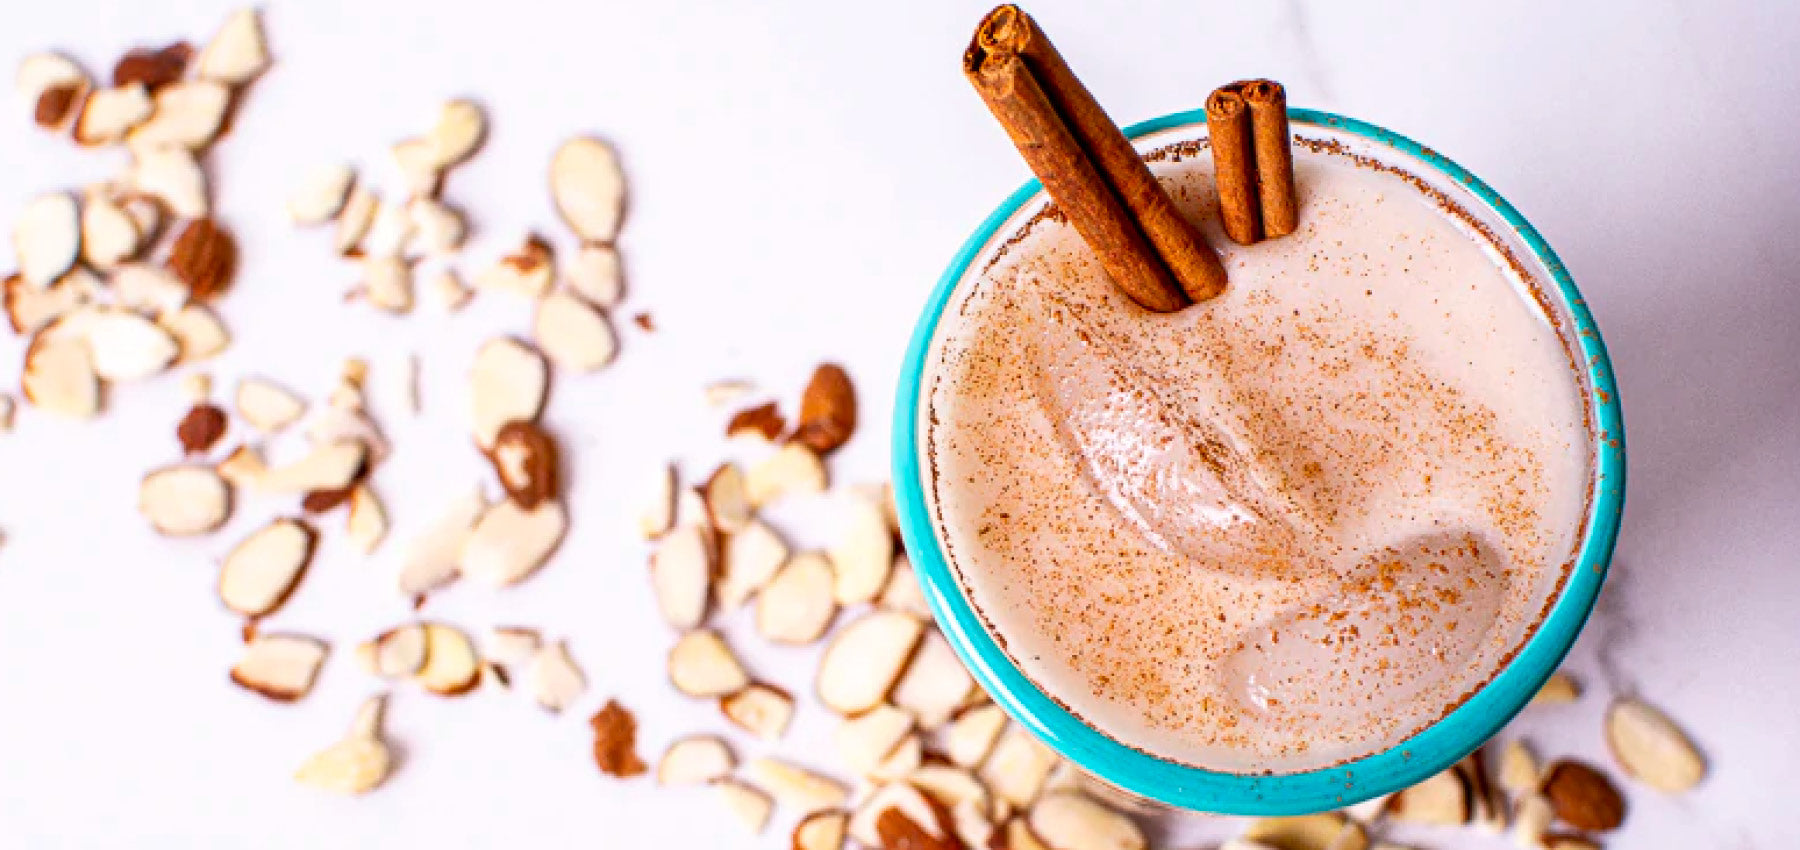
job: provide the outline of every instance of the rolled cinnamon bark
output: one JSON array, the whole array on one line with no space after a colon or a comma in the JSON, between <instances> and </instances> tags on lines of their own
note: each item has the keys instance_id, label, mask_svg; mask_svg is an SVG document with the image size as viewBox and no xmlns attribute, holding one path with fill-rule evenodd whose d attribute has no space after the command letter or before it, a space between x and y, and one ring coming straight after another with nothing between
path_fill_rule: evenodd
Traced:
<instances>
[{"instance_id":1,"label":"rolled cinnamon bark","mask_svg":"<svg viewBox=\"0 0 1800 850\"><path fill-rule=\"evenodd\" d=\"M1290 132L1284 88L1280 83L1268 80L1254 80L1243 84L1241 96L1249 108L1260 206L1260 220L1264 238L1277 238L1293 232L1297 225L1297 203L1293 173Z\"/></svg>"},{"instance_id":2,"label":"rolled cinnamon bark","mask_svg":"<svg viewBox=\"0 0 1800 850\"><path fill-rule=\"evenodd\" d=\"M1206 100L1206 113L1222 222L1227 236L1239 244L1251 245L1261 238L1260 204L1253 150L1251 113L1237 86L1233 84L1216 89Z\"/></svg>"}]
</instances>

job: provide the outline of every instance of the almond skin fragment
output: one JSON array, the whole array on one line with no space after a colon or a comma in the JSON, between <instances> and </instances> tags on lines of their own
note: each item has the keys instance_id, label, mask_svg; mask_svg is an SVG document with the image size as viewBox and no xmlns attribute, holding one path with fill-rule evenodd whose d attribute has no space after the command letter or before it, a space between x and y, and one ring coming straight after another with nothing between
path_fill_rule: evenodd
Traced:
<instances>
[{"instance_id":1,"label":"almond skin fragment","mask_svg":"<svg viewBox=\"0 0 1800 850\"><path fill-rule=\"evenodd\" d=\"M808 814L794 828L790 850L842 850L850 816L842 811L825 811ZM969 850L986 850L977 846Z\"/></svg>"},{"instance_id":2,"label":"almond skin fragment","mask_svg":"<svg viewBox=\"0 0 1800 850\"><path fill-rule=\"evenodd\" d=\"M835 635L822 654L817 680L818 695L825 706L843 715L854 715L873 708L882 702L897 679L923 632L923 622L910 615L892 612L873 612L851 623Z\"/></svg>"},{"instance_id":3,"label":"almond skin fragment","mask_svg":"<svg viewBox=\"0 0 1800 850\"><path fill-rule=\"evenodd\" d=\"M656 773L658 784L667 786L701 784L712 782L727 777L735 765L735 759L728 745L717 736L703 735L680 739L670 744L658 764Z\"/></svg>"},{"instance_id":4,"label":"almond skin fragment","mask_svg":"<svg viewBox=\"0 0 1800 850\"><path fill-rule=\"evenodd\" d=\"M636 722L632 714L614 700L609 700L589 721L594 734L593 753L597 765L603 773L621 779L634 777L643 774L647 768L635 752Z\"/></svg>"},{"instance_id":5,"label":"almond skin fragment","mask_svg":"<svg viewBox=\"0 0 1800 850\"><path fill-rule=\"evenodd\" d=\"M294 702L305 696L310 690L329 650L324 643L314 638L288 634L258 634L246 648L244 656L231 671L231 680L239 686L277 702Z\"/></svg>"},{"instance_id":6,"label":"almond skin fragment","mask_svg":"<svg viewBox=\"0 0 1800 850\"><path fill-rule=\"evenodd\" d=\"M546 501L557 498L559 494L558 476L559 454L556 441L546 432L529 420L512 420L502 426L495 436L494 446L488 456L507 495L522 508L529 511Z\"/></svg>"},{"instance_id":7,"label":"almond skin fragment","mask_svg":"<svg viewBox=\"0 0 1800 850\"><path fill-rule=\"evenodd\" d=\"M847 374L839 365L827 363L817 368L803 394L801 411L793 438L807 445L820 456L826 456L849 440L854 431L857 419L857 410L854 389Z\"/></svg>"},{"instance_id":8,"label":"almond skin fragment","mask_svg":"<svg viewBox=\"0 0 1800 850\"><path fill-rule=\"evenodd\" d=\"M228 417L223 409L209 403L204 403L193 406L177 425L177 439L186 454L200 454L210 451L225 434L228 427Z\"/></svg>"},{"instance_id":9,"label":"almond skin fragment","mask_svg":"<svg viewBox=\"0 0 1800 850\"><path fill-rule=\"evenodd\" d=\"M784 733L792 718L794 707L793 699L785 692L773 686L757 683L720 699L721 710L732 723L763 740L778 740Z\"/></svg>"},{"instance_id":10,"label":"almond skin fragment","mask_svg":"<svg viewBox=\"0 0 1800 850\"><path fill-rule=\"evenodd\" d=\"M1562 760L1550 765L1543 783L1543 794L1548 798L1557 818L1581 830L1604 831L1616 828L1624 821L1625 804L1621 795L1604 774L1582 763L1570 760Z\"/></svg>"},{"instance_id":11,"label":"almond skin fragment","mask_svg":"<svg viewBox=\"0 0 1800 850\"><path fill-rule=\"evenodd\" d=\"M188 223L177 237L171 248L168 263L169 269L187 283L194 299L201 302L210 301L229 287L236 270L237 260L237 248L234 238L213 220L202 218Z\"/></svg>"},{"instance_id":12,"label":"almond skin fragment","mask_svg":"<svg viewBox=\"0 0 1800 850\"><path fill-rule=\"evenodd\" d=\"M157 470L146 475L140 486L139 510L159 533L175 537L201 535L217 530L229 518L232 504L230 487L213 468L205 466L174 466Z\"/></svg>"},{"instance_id":13,"label":"almond skin fragment","mask_svg":"<svg viewBox=\"0 0 1800 850\"><path fill-rule=\"evenodd\" d=\"M115 87L138 85L153 91L181 79L194 53L193 48L186 41L179 41L162 48L135 48L127 51L114 66L112 73L112 82Z\"/></svg>"},{"instance_id":14,"label":"almond skin fragment","mask_svg":"<svg viewBox=\"0 0 1800 850\"><path fill-rule=\"evenodd\" d=\"M528 236L518 252L501 257L496 263L477 275L474 282L477 288L508 292L534 299L542 298L549 293L555 279L553 253L548 242L535 234Z\"/></svg>"},{"instance_id":15,"label":"almond skin fragment","mask_svg":"<svg viewBox=\"0 0 1800 850\"><path fill-rule=\"evenodd\" d=\"M767 442L774 442L785 432L786 423L780 413L776 402L771 401L761 405L742 410L733 415L726 427L726 438L734 438L744 435L753 435Z\"/></svg>"},{"instance_id":16,"label":"almond skin fragment","mask_svg":"<svg viewBox=\"0 0 1800 850\"><path fill-rule=\"evenodd\" d=\"M697 630L682 636L670 650L668 664L670 679L675 688L690 697L705 698L721 697L740 690L750 684L749 678L736 657L718 634L710 630Z\"/></svg>"},{"instance_id":17,"label":"almond skin fragment","mask_svg":"<svg viewBox=\"0 0 1800 850\"><path fill-rule=\"evenodd\" d=\"M277 519L240 542L225 558L218 584L218 593L228 609L247 617L263 617L279 608L298 583L310 560L316 541L316 533L304 523L294 519Z\"/></svg>"},{"instance_id":18,"label":"almond skin fragment","mask_svg":"<svg viewBox=\"0 0 1800 850\"><path fill-rule=\"evenodd\" d=\"M33 107L33 119L42 129L59 130L65 125L91 86L88 76L74 61L57 52L41 52L27 56L18 67L15 78L15 86L21 100Z\"/></svg>"},{"instance_id":19,"label":"almond skin fragment","mask_svg":"<svg viewBox=\"0 0 1800 850\"><path fill-rule=\"evenodd\" d=\"M1605 721L1606 738L1610 752L1626 774L1664 792L1679 793L1691 789L1705 777L1706 762L1689 738L1662 712L1636 699L1620 699L1609 708Z\"/></svg>"}]
</instances>

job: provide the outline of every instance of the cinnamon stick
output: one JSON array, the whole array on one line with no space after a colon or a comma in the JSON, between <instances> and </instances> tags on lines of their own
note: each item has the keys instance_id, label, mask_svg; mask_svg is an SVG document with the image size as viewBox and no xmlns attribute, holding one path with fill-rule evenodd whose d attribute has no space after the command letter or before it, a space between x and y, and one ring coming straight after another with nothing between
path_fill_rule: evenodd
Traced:
<instances>
[{"instance_id":1,"label":"cinnamon stick","mask_svg":"<svg viewBox=\"0 0 1800 850\"><path fill-rule=\"evenodd\" d=\"M1215 171L1215 181L1220 203L1220 215L1227 236L1239 244L1253 244L1261 239L1260 200L1256 184L1250 110L1235 86L1224 86L1214 91L1206 101L1207 122Z\"/></svg>"},{"instance_id":2,"label":"cinnamon stick","mask_svg":"<svg viewBox=\"0 0 1800 850\"><path fill-rule=\"evenodd\" d=\"M1293 232L1297 225L1297 211L1289 124L1284 87L1276 81L1254 80L1243 85L1242 96L1250 111L1258 182L1262 230L1265 238L1277 238Z\"/></svg>"},{"instance_id":3,"label":"cinnamon stick","mask_svg":"<svg viewBox=\"0 0 1800 850\"><path fill-rule=\"evenodd\" d=\"M990 53L973 44L964 56L964 71L1059 208L1095 253L1115 284L1142 307L1157 312L1174 312L1189 303L1094 162L1087 157L1017 53Z\"/></svg>"}]
</instances>

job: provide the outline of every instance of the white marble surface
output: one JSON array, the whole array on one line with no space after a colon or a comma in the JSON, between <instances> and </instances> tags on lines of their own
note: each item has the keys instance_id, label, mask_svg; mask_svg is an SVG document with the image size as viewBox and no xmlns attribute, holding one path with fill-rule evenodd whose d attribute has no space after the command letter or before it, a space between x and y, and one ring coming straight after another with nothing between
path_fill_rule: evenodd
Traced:
<instances>
[{"instance_id":1,"label":"white marble surface","mask_svg":"<svg viewBox=\"0 0 1800 850\"><path fill-rule=\"evenodd\" d=\"M825 356L848 363L862 387L867 427L835 464L841 481L884 476L887 397L915 311L958 241L1025 172L958 73L957 58L982 3L842 4L331 2L272 2L266 20L279 60L216 157L220 213L243 238L241 283L222 308L239 341L212 370L223 379L258 371L317 393L347 353L370 355L380 384L411 351L426 361L426 417L388 416L401 449L380 478L403 541L480 469L462 437L457 378L483 333L525 327L525 308L495 298L462 316L386 320L339 303L353 272L329 258L322 238L286 227L279 205L298 168L340 157L375 163L386 144L425 127L441 97L467 93L488 102L496 130L485 152L451 182L449 196L477 214L480 258L529 227L553 227L542 170L555 142L581 129L618 141L634 185L626 238L633 311L654 313L654 336L627 327L619 364L592 380L560 382L547 418L571 445L575 529L555 564L531 583L500 595L448 592L427 610L459 624L524 622L568 636L595 687L570 715L551 719L515 695L477 695L456 703L400 692L390 714L406 760L389 788L357 801L320 797L287 780L298 759L335 736L369 684L349 659L354 640L407 615L387 584L401 546L389 545L367 565L328 543L304 588L270 626L330 635L338 646L317 692L295 707L272 707L226 684L238 629L211 597L212 565L232 537L178 544L154 538L133 513L135 479L173 454L169 430L181 407L174 379L118 392L107 418L75 428L26 412L0 456L0 845L24 847L785 846L779 827L753 842L705 795L602 780L591 767L584 718L608 694L639 711L647 756L676 734L720 725L712 708L677 700L662 682L661 653L669 637L653 615L631 519L641 483L660 458L681 455L698 471L716 457L718 418L699 399L707 380L738 374L791 398L811 365ZM1631 788L1632 815L1611 848L1784 848L1800 837L1800 625L1795 547L1800 541L1800 129L1800 5L1769 3L1286 3L1034 4L1033 9L1114 115L1128 121L1195 106L1214 83L1255 74L1285 79L1295 103L1355 114L1426 141L1488 179L1542 228L1585 289L1613 351L1628 413L1631 499L1613 577L1571 664L1592 689L1578 706L1531 711L1518 727L1545 752L1604 757L1597 720L1610 690L1639 691L1691 727L1715 766L1704 786L1678 800ZM0 27L0 62L53 45L104 68L121 47L209 33L224 2L14 4ZM27 128L15 103L0 125L0 223L32 192L111 174L116 154L76 152ZM780 753L824 765L824 712L808 704ZM759 653L757 671L805 693L807 653ZM1418 837L1424 848L1505 847L1504 841L1450 833ZM819 508L783 518L801 544L822 541ZM0 383L14 385L20 344L0 338ZM276 508L259 502L240 511L232 535ZM1191 822L1179 830L1201 844L1226 826Z\"/></svg>"}]
</instances>

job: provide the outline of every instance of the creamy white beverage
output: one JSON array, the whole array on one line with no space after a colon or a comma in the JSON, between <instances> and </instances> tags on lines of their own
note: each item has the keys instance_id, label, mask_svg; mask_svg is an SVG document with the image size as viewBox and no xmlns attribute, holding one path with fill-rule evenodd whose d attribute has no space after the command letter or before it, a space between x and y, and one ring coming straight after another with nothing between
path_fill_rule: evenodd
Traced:
<instances>
[{"instance_id":1,"label":"creamy white beverage","mask_svg":"<svg viewBox=\"0 0 1800 850\"><path fill-rule=\"evenodd\" d=\"M1224 295L1174 314L1149 314L1118 293L1068 224L1040 215L952 296L927 372L924 453L930 467L927 500L951 565L980 614L1013 661L1050 696L1115 740L1164 759L1228 772L1291 772L1336 764L1386 749L1446 714L1497 673L1538 625L1575 557L1590 483L1587 415L1569 346L1505 254L1449 202L1408 177L1361 161L1334 147L1314 143L1294 149L1301 222L1296 233L1245 248L1219 234L1206 151L1164 157L1154 168L1186 213L1202 219L1230 274Z\"/></svg>"}]
</instances>

